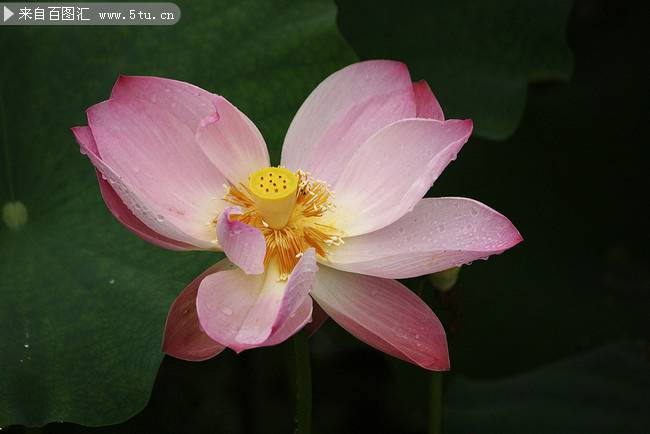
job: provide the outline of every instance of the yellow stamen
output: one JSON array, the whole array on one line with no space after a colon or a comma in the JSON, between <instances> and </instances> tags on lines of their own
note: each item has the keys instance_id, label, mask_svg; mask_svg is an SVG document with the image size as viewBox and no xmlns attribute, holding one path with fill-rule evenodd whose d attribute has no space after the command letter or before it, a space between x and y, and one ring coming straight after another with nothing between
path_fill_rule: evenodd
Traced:
<instances>
[{"instance_id":1,"label":"yellow stamen","mask_svg":"<svg viewBox=\"0 0 650 434\"><path fill-rule=\"evenodd\" d=\"M298 187L298 179L292 172L285 168L277 167L269 167L260 170L252 174L249 178L248 190L251 194L256 207L258 211L268 226L274 229L281 229L286 225L293 211L296 201L296 194Z\"/></svg>"},{"instance_id":2,"label":"yellow stamen","mask_svg":"<svg viewBox=\"0 0 650 434\"><path fill-rule=\"evenodd\" d=\"M332 193L324 182L314 180L306 173L299 170L295 174L283 168L266 168L254 173L249 179L248 185L228 186L225 200L242 208L244 214L231 216L236 219L259 229L266 238L266 250L265 265L276 259L281 279L286 279L302 255L308 248L313 247L319 256L326 257L328 250L343 243L342 233L322 217L335 206L331 203ZM288 200L286 195L274 190L278 186L288 185L286 189L293 192ZM270 178L288 182L275 183L274 188L266 191Z\"/></svg>"}]
</instances>

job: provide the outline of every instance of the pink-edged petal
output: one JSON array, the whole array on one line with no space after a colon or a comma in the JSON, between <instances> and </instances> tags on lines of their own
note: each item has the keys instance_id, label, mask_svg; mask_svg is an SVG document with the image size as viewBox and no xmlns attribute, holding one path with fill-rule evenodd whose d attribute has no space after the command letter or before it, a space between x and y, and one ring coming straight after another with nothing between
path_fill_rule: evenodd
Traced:
<instances>
[{"instance_id":1,"label":"pink-edged petal","mask_svg":"<svg viewBox=\"0 0 650 434\"><path fill-rule=\"evenodd\" d=\"M145 76L127 76L121 75L116 82L112 90L111 98L135 98L147 101L169 112L195 132L201 121L215 114L215 107L212 101L215 95L198 87L188 83L165 78Z\"/></svg>"},{"instance_id":2,"label":"pink-edged petal","mask_svg":"<svg viewBox=\"0 0 650 434\"><path fill-rule=\"evenodd\" d=\"M226 204L220 197L226 180L210 162L195 142L194 134L188 126L167 111L152 103L142 100L124 97L109 100L89 108L87 112L90 127L103 162L112 168L119 178L130 185L157 213L156 220L168 221L195 239L201 240L203 246L208 247L215 239L214 227L210 224Z\"/></svg>"},{"instance_id":3,"label":"pink-edged petal","mask_svg":"<svg viewBox=\"0 0 650 434\"><path fill-rule=\"evenodd\" d=\"M217 236L219 243L230 261L231 261L247 274L260 274L264 272L264 259L266 252L266 244L264 236L258 229L236 220L231 220L231 214L242 214L240 207L228 207L219 215L217 225Z\"/></svg>"},{"instance_id":4,"label":"pink-edged petal","mask_svg":"<svg viewBox=\"0 0 650 434\"><path fill-rule=\"evenodd\" d=\"M473 123L469 120L450 120L442 122L430 119L406 119L394 123L384 128L365 142L348 163L334 187L336 195L335 225L344 231L345 236L353 236L371 232L391 224L413 208L424 195L448 164L452 161L471 134Z\"/></svg>"},{"instance_id":5,"label":"pink-edged petal","mask_svg":"<svg viewBox=\"0 0 650 434\"><path fill-rule=\"evenodd\" d=\"M313 308L313 312L311 314L311 321L305 325L305 330L310 337L319 330L322 325L326 322L329 317L325 311L316 303Z\"/></svg>"},{"instance_id":6,"label":"pink-edged petal","mask_svg":"<svg viewBox=\"0 0 650 434\"><path fill-rule=\"evenodd\" d=\"M103 176L100 171L96 169L96 172L101 194L107 207L116 219L140 238L153 244L172 250L189 250L196 249L196 247L166 237L155 232L143 223L130 211L110 184ZM84 126L72 128L73 133L82 148L86 150L85 152L97 155L98 151L91 131L89 127Z\"/></svg>"},{"instance_id":7,"label":"pink-edged petal","mask_svg":"<svg viewBox=\"0 0 650 434\"><path fill-rule=\"evenodd\" d=\"M233 267L228 260L223 260L207 270L194 280L184 289L171 306L166 322L164 334L163 351L168 354L179 359L191 361L199 361L208 359L220 353L225 347L212 339L201 329L196 309L196 298L200 282L209 275L227 270Z\"/></svg>"},{"instance_id":8,"label":"pink-edged petal","mask_svg":"<svg viewBox=\"0 0 650 434\"><path fill-rule=\"evenodd\" d=\"M410 290L395 280L344 272L321 266L311 293L316 302L340 325L359 339L376 348L391 355L430 370L441 371L449 369L449 357L444 329L436 316L428 306Z\"/></svg>"},{"instance_id":9,"label":"pink-edged petal","mask_svg":"<svg viewBox=\"0 0 650 434\"><path fill-rule=\"evenodd\" d=\"M279 342L278 336L290 337L285 327L297 330L308 321L311 314L311 307L306 311L304 304L312 287L315 273L317 269L314 252L310 249L301 258L287 281L281 281L277 265L272 262L268 265L265 275L248 275L239 270L229 270L207 276L200 284L197 299L197 310L200 322L207 335L216 341L238 352L251 348L269 345L269 342ZM287 325L289 321L293 326Z\"/></svg>"},{"instance_id":10,"label":"pink-edged petal","mask_svg":"<svg viewBox=\"0 0 650 434\"><path fill-rule=\"evenodd\" d=\"M216 115L204 119L199 126L196 135L197 142L209 159L232 184L246 183L249 175L262 168L270 166L268 151L262 135L254 124L241 112L223 97L214 96L212 101L216 109Z\"/></svg>"},{"instance_id":11,"label":"pink-edged petal","mask_svg":"<svg viewBox=\"0 0 650 434\"><path fill-rule=\"evenodd\" d=\"M413 88L415 96L416 106L416 117L433 119L443 121L445 120L441 106L430 88L428 84L425 80L422 80L417 82L413 83Z\"/></svg>"},{"instance_id":12,"label":"pink-edged petal","mask_svg":"<svg viewBox=\"0 0 650 434\"><path fill-rule=\"evenodd\" d=\"M416 117L414 93L408 70L405 65L399 62L383 60L376 60L357 63L342 69L329 76L309 95L295 116L286 135L282 152L282 164L292 170L302 169L309 172L316 178L333 184L340 174L344 164L367 138L386 125L400 119Z\"/></svg>"},{"instance_id":13,"label":"pink-edged petal","mask_svg":"<svg viewBox=\"0 0 650 434\"><path fill-rule=\"evenodd\" d=\"M415 209L387 227L364 235L347 238L344 244L331 250L328 254L326 264L337 269L387 278L409 278L444 270L501 253L522 241L522 237L514 226L506 217L489 207L472 199L460 198L424 198L416 205Z\"/></svg>"},{"instance_id":14,"label":"pink-edged petal","mask_svg":"<svg viewBox=\"0 0 650 434\"><path fill-rule=\"evenodd\" d=\"M100 187L107 205L113 214L124 224L139 236L148 241L169 248L208 248L213 249L219 246L195 238L184 232L170 221L162 218L154 204L147 201L144 195L139 192L100 158L93 134L90 128L86 126L81 126L71 128L80 147L81 152L87 156L100 174ZM127 211L131 212L137 221L130 218ZM139 225L138 220L143 226Z\"/></svg>"}]
</instances>

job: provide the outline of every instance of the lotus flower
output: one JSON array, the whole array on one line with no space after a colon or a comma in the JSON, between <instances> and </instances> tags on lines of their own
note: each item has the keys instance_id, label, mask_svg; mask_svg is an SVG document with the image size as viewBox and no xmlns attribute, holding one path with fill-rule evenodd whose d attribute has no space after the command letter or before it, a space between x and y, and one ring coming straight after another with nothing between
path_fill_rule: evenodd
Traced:
<instances>
[{"instance_id":1,"label":"lotus flower","mask_svg":"<svg viewBox=\"0 0 650 434\"><path fill-rule=\"evenodd\" d=\"M228 257L203 273L182 292L170 310L165 333L164 351L179 358L196 361L212 357L227 347L237 351L280 343L306 326L316 329L328 316L358 338L377 349L430 370L449 370L449 358L444 330L438 318L426 304L397 280L433 273L505 251L522 240L519 233L507 218L476 200L456 198L422 198L472 134L471 120L445 120L439 104L426 82L412 83L406 65L391 61L368 61L348 66L328 77L313 91L296 114L285 137L280 167L272 167L264 139L254 124L227 99L186 83L157 77L119 77L108 100L87 109L88 126L72 128L78 142L97 170L101 193L108 208L125 227L147 241L168 249L222 251Z\"/></svg>"}]
</instances>

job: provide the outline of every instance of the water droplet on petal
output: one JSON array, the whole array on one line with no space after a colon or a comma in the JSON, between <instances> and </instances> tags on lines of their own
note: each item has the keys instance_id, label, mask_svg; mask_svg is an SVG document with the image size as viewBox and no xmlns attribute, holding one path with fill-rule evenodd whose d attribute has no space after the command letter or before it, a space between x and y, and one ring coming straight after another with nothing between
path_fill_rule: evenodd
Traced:
<instances>
[{"instance_id":1,"label":"water droplet on petal","mask_svg":"<svg viewBox=\"0 0 650 434\"><path fill-rule=\"evenodd\" d=\"M232 315L233 312L232 309L231 309L227 307L223 307L225 308L221 308L221 312L225 315L229 316Z\"/></svg>"}]
</instances>

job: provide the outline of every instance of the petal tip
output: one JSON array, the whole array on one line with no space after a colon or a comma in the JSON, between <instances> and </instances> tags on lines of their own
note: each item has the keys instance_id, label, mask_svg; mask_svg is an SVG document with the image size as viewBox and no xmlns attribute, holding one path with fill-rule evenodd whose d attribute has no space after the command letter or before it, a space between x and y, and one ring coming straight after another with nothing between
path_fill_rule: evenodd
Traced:
<instances>
[{"instance_id":1,"label":"petal tip","mask_svg":"<svg viewBox=\"0 0 650 434\"><path fill-rule=\"evenodd\" d=\"M513 226L514 232L513 240L511 246L509 247L513 247L518 244L524 241L524 239L520 232Z\"/></svg>"}]
</instances>

